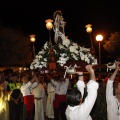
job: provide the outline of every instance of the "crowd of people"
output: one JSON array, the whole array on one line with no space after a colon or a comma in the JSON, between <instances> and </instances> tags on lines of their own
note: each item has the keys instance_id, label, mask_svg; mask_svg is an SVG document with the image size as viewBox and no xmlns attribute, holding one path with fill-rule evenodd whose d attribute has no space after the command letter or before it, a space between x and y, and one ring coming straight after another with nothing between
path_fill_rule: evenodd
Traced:
<instances>
[{"instance_id":1,"label":"crowd of people","mask_svg":"<svg viewBox=\"0 0 120 120\"><path fill-rule=\"evenodd\" d=\"M99 87L102 85L106 86L106 95L107 113L107 120L119 120L120 118L120 87L118 75L120 68L120 62L116 60L116 67L114 71L111 75L107 73L104 77L104 78L100 75L97 76L93 67L92 66L94 65L86 65L86 72L87 70L88 74L84 75L84 72L76 72L75 76L71 79L67 75L65 79L62 74L58 74L54 76L50 73L43 75L38 71L26 71L21 73L17 72L9 71L1 71L0 76L0 120L22 120L36 120L43 120L47 119L56 120L92 120L91 112L95 105L98 94Z\"/></svg>"}]
</instances>

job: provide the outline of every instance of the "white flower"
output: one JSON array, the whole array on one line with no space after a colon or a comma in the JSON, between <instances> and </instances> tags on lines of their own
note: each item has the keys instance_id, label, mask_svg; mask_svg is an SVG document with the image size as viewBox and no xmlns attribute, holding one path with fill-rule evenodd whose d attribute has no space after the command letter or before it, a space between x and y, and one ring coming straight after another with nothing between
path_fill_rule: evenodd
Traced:
<instances>
[{"instance_id":1,"label":"white flower","mask_svg":"<svg viewBox=\"0 0 120 120\"><path fill-rule=\"evenodd\" d=\"M61 44L59 44L59 48L61 49L65 49L65 47Z\"/></svg>"},{"instance_id":2,"label":"white flower","mask_svg":"<svg viewBox=\"0 0 120 120\"><path fill-rule=\"evenodd\" d=\"M35 65L34 63L34 67L36 68L40 65L39 64L37 61Z\"/></svg>"},{"instance_id":3,"label":"white flower","mask_svg":"<svg viewBox=\"0 0 120 120\"><path fill-rule=\"evenodd\" d=\"M40 55L38 56L39 58L37 59L40 59L44 56Z\"/></svg>"},{"instance_id":4,"label":"white flower","mask_svg":"<svg viewBox=\"0 0 120 120\"><path fill-rule=\"evenodd\" d=\"M85 48L86 51L90 51L90 48Z\"/></svg>"},{"instance_id":5,"label":"white flower","mask_svg":"<svg viewBox=\"0 0 120 120\"><path fill-rule=\"evenodd\" d=\"M81 60L84 60L85 59L85 55L81 52L80 51L80 56Z\"/></svg>"},{"instance_id":6,"label":"white flower","mask_svg":"<svg viewBox=\"0 0 120 120\"><path fill-rule=\"evenodd\" d=\"M34 59L33 62L34 63L39 63L39 60L38 59Z\"/></svg>"},{"instance_id":7,"label":"white flower","mask_svg":"<svg viewBox=\"0 0 120 120\"><path fill-rule=\"evenodd\" d=\"M44 46L45 51L48 47L48 43L47 41L44 45Z\"/></svg>"},{"instance_id":8,"label":"white flower","mask_svg":"<svg viewBox=\"0 0 120 120\"><path fill-rule=\"evenodd\" d=\"M65 45L67 48L70 44L70 40L68 39L66 39L62 41L63 45Z\"/></svg>"},{"instance_id":9,"label":"white flower","mask_svg":"<svg viewBox=\"0 0 120 120\"><path fill-rule=\"evenodd\" d=\"M44 61L47 62L47 58L44 58Z\"/></svg>"},{"instance_id":10,"label":"white flower","mask_svg":"<svg viewBox=\"0 0 120 120\"><path fill-rule=\"evenodd\" d=\"M86 61L89 65L90 62L90 58L89 60L87 55L85 55L85 63Z\"/></svg>"},{"instance_id":11,"label":"white flower","mask_svg":"<svg viewBox=\"0 0 120 120\"><path fill-rule=\"evenodd\" d=\"M45 52L43 48L40 52L39 50L38 56L40 54L44 54Z\"/></svg>"},{"instance_id":12,"label":"white flower","mask_svg":"<svg viewBox=\"0 0 120 120\"><path fill-rule=\"evenodd\" d=\"M89 52L91 50L88 48L80 47L79 45L80 51L85 51Z\"/></svg>"},{"instance_id":13,"label":"white flower","mask_svg":"<svg viewBox=\"0 0 120 120\"><path fill-rule=\"evenodd\" d=\"M60 45L53 47L55 46L52 46L56 57L56 61L60 66L64 66L67 62L69 60L80 60L84 61L89 64L91 63L92 64L98 63L97 62L94 56L92 56L92 55L89 48L85 48L80 46L76 43L73 42L68 39L64 38L64 39L61 44L58 44ZM40 68L41 70L44 66L45 68L48 67L49 53L49 48L48 43L47 41L44 45L43 49L40 51L39 51L38 55L36 55L35 59L33 61L30 66L30 69L35 69Z\"/></svg>"},{"instance_id":14,"label":"white flower","mask_svg":"<svg viewBox=\"0 0 120 120\"><path fill-rule=\"evenodd\" d=\"M57 53L55 49L52 50L56 53L55 54Z\"/></svg>"},{"instance_id":15,"label":"white flower","mask_svg":"<svg viewBox=\"0 0 120 120\"><path fill-rule=\"evenodd\" d=\"M66 53L62 53L61 52L60 56L64 57L68 55Z\"/></svg>"},{"instance_id":16,"label":"white flower","mask_svg":"<svg viewBox=\"0 0 120 120\"><path fill-rule=\"evenodd\" d=\"M40 56L36 55L35 58L38 59L39 57Z\"/></svg>"},{"instance_id":17,"label":"white flower","mask_svg":"<svg viewBox=\"0 0 120 120\"><path fill-rule=\"evenodd\" d=\"M73 58L76 60L78 60L77 56L74 54L72 54Z\"/></svg>"},{"instance_id":18,"label":"white flower","mask_svg":"<svg viewBox=\"0 0 120 120\"><path fill-rule=\"evenodd\" d=\"M76 48L74 46L70 46L69 48L70 52L74 52L75 54Z\"/></svg>"},{"instance_id":19,"label":"white flower","mask_svg":"<svg viewBox=\"0 0 120 120\"><path fill-rule=\"evenodd\" d=\"M76 54L78 54L80 52L77 50L73 52Z\"/></svg>"},{"instance_id":20,"label":"white flower","mask_svg":"<svg viewBox=\"0 0 120 120\"><path fill-rule=\"evenodd\" d=\"M42 68L44 66L41 65L37 65L39 66L35 66L35 68Z\"/></svg>"},{"instance_id":21,"label":"white flower","mask_svg":"<svg viewBox=\"0 0 120 120\"><path fill-rule=\"evenodd\" d=\"M89 52L88 57L92 57L92 53L91 55Z\"/></svg>"},{"instance_id":22,"label":"white flower","mask_svg":"<svg viewBox=\"0 0 120 120\"><path fill-rule=\"evenodd\" d=\"M42 62L42 66L45 67L47 67L47 63L46 62Z\"/></svg>"},{"instance_id":23,"label":"white flower","mask_svg":"<svg viewBox=\"0 0 120 120\"><path fill-rule=\"evenodd\" d=\"M30 65L30 69L33 70L34 69L33 65Z\"/></svg>"},{"instance_id":24,"label":"white flower","mask_svg":"<svg viewBox=\"0 0 120 120\"><path fill-rule=\"evenodd\" d=\"M78 45L75 43L73 43L74 48L77 49L78 49Z\"/></svg>"}]
</instances>

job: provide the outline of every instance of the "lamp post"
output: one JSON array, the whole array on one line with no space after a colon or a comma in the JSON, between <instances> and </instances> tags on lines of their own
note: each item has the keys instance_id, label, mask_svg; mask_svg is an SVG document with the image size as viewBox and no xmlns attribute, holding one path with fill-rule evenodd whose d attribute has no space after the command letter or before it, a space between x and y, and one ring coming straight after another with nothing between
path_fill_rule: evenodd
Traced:
<instances>
[{"instance_id":1,"label":"lamp post","mask_svg":"<svg viewBox=\"0 0 120 120\"><path fill-rule=\"evenodd\" d=\"M85 26L86 30L86 32L90 34L90 36L91 48L93 48L92 37L91 36L92 30L92 26L93 25L89 24Z\"/></svg>"},{"instance_id":2,"label":"lamp post","mask_svg":"<svg viewBox=\"0 0 120 120\"><path fill-rule=\"evenodd\" d=\"M52 25L53 20L49 19L44 21L46 22L46 27L49 31L49 36L50 44L50 48L52 45L51 36L51 32L50 32L53 27L53 23Z\"/></svg>"},{"instance_id":3,"label":"lamp post","mask_svg":"<svg viewBox=\"0 0 120 120\"><path fill-rule=\"evenodd\" d=\"M34 43L36 39L35 40L35 35L31 34L33 35L30 35L30 40L33 44L33 53L35 59L35 48Z\"/></svg>"},{"instance_id":4,"label":"lamp post","mask_svg":"<svg viewBox=\"0 0 120 120\"><path fill-rule=\"evenodd\" d=\"M86 28L86 32L89 33L90 37L91 48L91 52L94 56L95 54L95 53L93 45L92 36L91 37L92 29L92 25L91 24L88 24L84 27Z\"/></svg>"},{"instance_id":5,"label":"lamp post","mask_svg":"<svg viewBox=\"0 0 120 120\"><path fill-rule=\"evenodd\" d=\"M99 35L96 36L96 41L100 42L99 43L99 65L101 65L101 48L100 44L103 39L103 36L99 34ZM101 72L101 67L99 67L99 75Z\"/></svg>"},{"instance_id":6,"label":"lamp post","mask_svg":"<svg viewBox=\"0 0 120 120\"><path fill-rule=\"evenodd\" d=\"M45 21L46 23L46 27L49 31L49 37L50 43L49 56L50 57L49 60L50 58L48 65L49 70L52 71L56 71L56 60L54 51L52 47L51 34L51 30L53 26L52 22L54 21L50 19L49 19Z\"/></svg>"}]
</instances>

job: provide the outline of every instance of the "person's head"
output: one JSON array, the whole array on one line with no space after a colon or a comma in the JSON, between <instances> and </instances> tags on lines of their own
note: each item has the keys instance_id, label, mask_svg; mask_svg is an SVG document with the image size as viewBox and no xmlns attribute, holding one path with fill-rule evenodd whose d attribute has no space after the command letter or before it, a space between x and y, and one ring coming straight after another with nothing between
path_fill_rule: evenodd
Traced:
<instances>
[{"instance_id":1,"label":"person's head","mask_svg":"<svg viewBox=\"0 0 120 120\"><path fill-rule=\"evenodd\" d=\"M28 81L28 76L24 74L24 75L21 76L21 80L23 83L27 83L29 80Z\"/></svg>"},{"instance_id":2,"label":"person's head","mask_svg":"<svg viewBox=\"0 0 120 120\"><path fill-rule=\"evenodd\" d=\"M76 88L75 88L68 90L68 91L66 95L66 100L67 104L73 107L78 105L81 104L82 100L82 96L80 91Z\"/></svg>"},{"instance_id":3,"label":"person's head","mask_svg":"<svg viewBox=\"0 0 120 120\"><path fill-rule=\"evenodd\" d=\"M15 73L13 73L10 79L12 83L16 83L18 79L17 74Z\"/></svg>"},{"instance_id":4,"label":"person's head","mask_svg":"<svg viewBox=\"0 0 120 120\"><path fill-rule=\"evenodd\" d=\"M115 83L114 86L114 93L116 97L120 97L120 83Z\"/></svg>"},{"instance_id":5,"label":"person's head","mask_svg":"<svg viewBox=\"0 0 120 120\"><path fill-rule=\"evenodd\" d=\"M120 82L120 76L118 74L115 78L115 81Z\"/></svg>"},{"instance_id":6,"label":"person's head","mask_svg":"<svg viewBox=\"0 0 120 120\"><path fill-rule=\"evenodd\" d=\"M44 76L40 76L40 82L41 84L45 83L45 81Z\"/></svg>"}]
</instances>

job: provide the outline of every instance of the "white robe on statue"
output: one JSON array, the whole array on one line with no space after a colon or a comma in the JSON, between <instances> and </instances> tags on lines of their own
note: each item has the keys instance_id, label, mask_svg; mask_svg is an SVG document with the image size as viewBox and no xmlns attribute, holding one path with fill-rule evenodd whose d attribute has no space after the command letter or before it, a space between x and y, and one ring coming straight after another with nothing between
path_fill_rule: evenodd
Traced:
<instances>
[{"instance_id":1,"label":"white robe on statue","mask_svg":"<svg viewBox=\"0 0 120 120\"><path fill-rule=\"evenodd\" d=\"M44 109L43 104L45 93L44 89L42 84L40 84L35 88L33 89L32 93L33 93L35 98L42 98L40 100L34 99L35 101L35 115L34 120L44 120Z\"/></svg>"},{"instance_id":2,"label":"white robe on statue","mask_svg":"<svg viewBox=\"0 0 120 120\"><path fill-rule=\"evenodd\" d=\"M50 83L52 82L48 83L47 90L48 95L47 99L46 110L46 116L49 118L54 118L54 114L53 103L55 95L54 87L52 83Z\"/></svg>"}]
</instances>

